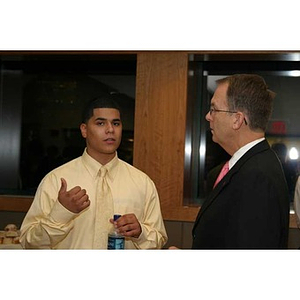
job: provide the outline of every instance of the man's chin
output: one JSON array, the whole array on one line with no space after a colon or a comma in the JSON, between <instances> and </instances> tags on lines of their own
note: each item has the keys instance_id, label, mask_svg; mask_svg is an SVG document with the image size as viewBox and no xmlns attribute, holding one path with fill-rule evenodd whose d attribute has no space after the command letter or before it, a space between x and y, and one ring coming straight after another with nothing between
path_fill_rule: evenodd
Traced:
<instances>
[{"instance_id":1,"label":"man's chin","mask_svg":"<svg viewBox=\"0 0 300 300\"><path fill-rule=\"evenodd\" d=\"M212 132L212 141L216 143L217 143L217 141L214 134Z\"/></svg>"}]
</instances>

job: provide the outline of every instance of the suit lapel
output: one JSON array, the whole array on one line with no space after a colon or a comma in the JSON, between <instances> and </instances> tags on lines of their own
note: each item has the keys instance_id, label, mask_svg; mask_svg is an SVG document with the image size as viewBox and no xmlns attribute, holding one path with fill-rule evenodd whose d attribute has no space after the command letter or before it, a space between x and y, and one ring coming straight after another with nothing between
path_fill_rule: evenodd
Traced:
<instances>
[{"instance_id":1,"label":"suit lapel","mask_svg":"<svg viewBox=\"0 0 300 300\"><path fill-rule=\"evenodd\" d=\"M232 175L236 173L236 172L233 167L219 183L210 193L207 198L202 205L200 210L196 219L195 225L199 220L202 215L206 210L214 201L216 198L221 192L228 184L230 181L232 177Z\"/></svg>"},{"instance_id":2,"label":"suit lapel","mask_svg":"<svg viewBox=\"0 0 300 300\"><path fill-rule=\"evenodd\" d=\"M270 147L267 141L263 139L263 141L259 143L253 147L243 155L229 171L225 176L219 183L211 192L206 199L201 207L194 224L194 229L203 214L211 204L215 201L217 197L222 191L230 182L234 174L236 174L245 163L247 161L252 157L258 153L270 149Z\"/></svg>"}]
</instances>

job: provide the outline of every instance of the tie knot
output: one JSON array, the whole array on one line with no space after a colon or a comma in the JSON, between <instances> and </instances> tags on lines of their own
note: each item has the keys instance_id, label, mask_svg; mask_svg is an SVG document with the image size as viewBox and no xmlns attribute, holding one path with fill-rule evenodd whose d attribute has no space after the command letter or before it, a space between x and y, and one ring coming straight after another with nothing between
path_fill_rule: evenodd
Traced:
<instances>
[{"instance_id":1,"label":"tie knot","mask_svg":"<svg viewBox=\"0 0 300 300\"><path fill-rule=\"evenodd\" d=\"M106 176L108 171L106 167L104 167L104 166L100 168L99 173L100 177L103 178Z\"/></svg>"}]
</instances>

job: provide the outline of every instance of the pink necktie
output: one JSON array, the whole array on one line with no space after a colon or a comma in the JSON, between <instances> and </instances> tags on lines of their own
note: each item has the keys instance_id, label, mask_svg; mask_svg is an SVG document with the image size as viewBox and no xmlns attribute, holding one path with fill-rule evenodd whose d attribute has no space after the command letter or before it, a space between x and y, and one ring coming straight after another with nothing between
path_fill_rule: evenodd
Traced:
<instances>
[{"instance_id":1,"label":"pink necktie","mask_svg":"<svg viewBox=\"0 0 300 300\"><path fill-rule=\"evenodd\" d=\"M215 187L222 179L228 172L229 170L229 161L227 161L223 167L216 180L213 187L214 189Z\"/></svg>"}]
</instances>

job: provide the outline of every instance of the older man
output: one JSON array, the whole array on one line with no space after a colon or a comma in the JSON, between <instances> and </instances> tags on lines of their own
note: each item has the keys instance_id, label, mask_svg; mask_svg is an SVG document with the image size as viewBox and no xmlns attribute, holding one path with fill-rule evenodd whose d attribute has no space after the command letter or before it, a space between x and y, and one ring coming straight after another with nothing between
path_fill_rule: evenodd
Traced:
<instances>
[{"instance_id":1,"label":"older man","mask_svg":"<svg viewBox=\"0 0 300 300\"><path fill-rule=\"evenodd\" d=\"M219 144L231 157L217 177L210 193L201 208L195 222L193 230L193 249L274 249L287 248L289 221L289 201L287 185L280 161L265 139L265 133L268 121L272 112L273 99L275 94L268 89L264 80L260 76L254 75L241 74L224 78L218 81L218 85L211 101L210 109L205 118L209 122L213 141Z\"/></svg>"}]
</instances>

